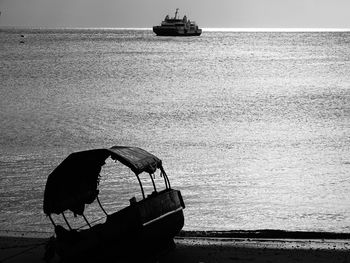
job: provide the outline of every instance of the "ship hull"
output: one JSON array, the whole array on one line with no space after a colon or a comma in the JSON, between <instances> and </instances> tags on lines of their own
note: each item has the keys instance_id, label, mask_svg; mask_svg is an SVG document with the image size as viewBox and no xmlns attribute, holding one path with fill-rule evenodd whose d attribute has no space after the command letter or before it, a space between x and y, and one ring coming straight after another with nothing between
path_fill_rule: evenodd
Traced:
<instances>
[{"instance_id":1,"label":"ship hull","mask_svg":"<svg viewBox=\"0 0 350 263\"><path fill-rule=\"evenodd\" d=\"M201 29L193 30L187 30L184 28L168 28L170 27L165 28L160 26L154 26L153 28L153 32L158 36L200 36L202 32L202 30Z\"/></svg>"}]
</instances>

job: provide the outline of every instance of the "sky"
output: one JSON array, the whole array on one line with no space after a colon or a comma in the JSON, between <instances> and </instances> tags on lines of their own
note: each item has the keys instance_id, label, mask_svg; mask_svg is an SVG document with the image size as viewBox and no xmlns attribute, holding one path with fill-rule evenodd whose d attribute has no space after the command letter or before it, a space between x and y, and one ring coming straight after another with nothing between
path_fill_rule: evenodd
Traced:
<instances>
[{"instance_id":1,"label":"sky","mask_svg":"<svg viewBox=\"0 0 350 263\"><path fill-rule=\"evenodd\" d=\"M178 7L180 16L186 15L191 20L195 20L200 27L205 28L335 28L350 29L350 0L216 0L212 1L206 0L133 0L0 0L0 26L42 27L46 28L73 27L81 27L130 28L149 28L160 23L168 13L172 17Z\"/></svg>"}]
</instances>

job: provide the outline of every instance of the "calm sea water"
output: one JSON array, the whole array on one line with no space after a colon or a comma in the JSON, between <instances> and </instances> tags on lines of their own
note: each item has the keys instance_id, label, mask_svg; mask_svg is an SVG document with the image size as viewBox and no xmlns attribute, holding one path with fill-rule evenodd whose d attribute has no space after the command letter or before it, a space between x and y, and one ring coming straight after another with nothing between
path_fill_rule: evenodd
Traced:
<instances>
[{"instance_id":1,"label":"calm sea water","mask_svg":"<svg viewBox=\"0 0 350 263\"><path fill-rule=\"evenodd\" d=\"M150 30L39 30L1 29L0 37L0 230L53 232L52 227L42 210L43 194L48 174L71 152L117 145L137 146L148 150L161 158L174 188L181 189L186 204L184 229L191 230L274 229L350 232L350 33L344 32L297 33L287 32L204 32L202 36L190 38L156 37ZM122 207L134 195L139 195L138 183L134 175L124 166L108 162L102 173L100 200L109 213ZM98 206L93 204L87 207L87 217L92 221L103 215ZM145 175L142 180L147 184L149 177ZM157 177L157 185L161 186L162 179Z\"/></svg>"}]
</instances>

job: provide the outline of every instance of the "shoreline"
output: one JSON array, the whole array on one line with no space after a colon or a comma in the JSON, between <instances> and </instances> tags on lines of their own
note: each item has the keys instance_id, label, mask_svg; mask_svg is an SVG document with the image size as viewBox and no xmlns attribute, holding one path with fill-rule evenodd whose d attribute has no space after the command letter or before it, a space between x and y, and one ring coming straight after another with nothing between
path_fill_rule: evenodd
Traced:
<instances>
[{"instance_id":1,"label":"shoreline","mask_svg":"<svg viewBox=\"0 0 350 263\"><path fill-rule=\"evenodd\" d=\"M225 262L318 262L337 262L341 263L350 262L350 241L349 234L344 233L314 232L296 232L276 230L257 230L255 231L182 231L175 239L176 248L161 256L158 261L163 263L170 262ZM0 235L0 263L11 262L44 262L45 245L50 238L44 237L33 237ZM59 258L56 255L51 262L59 262ZM108 262L101 254L101 262Z\"/></svg>"},{"instance_id":2,"label":"shoreline","mask_svg":"<svg viewBox=\"0 0 350 263\"><path fill-rule=\"evenodd\" d=\"M325 239L334 240L338 239L343 240L350 239L350 233L344 232L313 231L294 231L274 229L259 229L255 230L187 230L181 230L177 237L182 238L190 238L194 237L205 238L238 238L242 239L246 238L265 239ZM13 230L0 230L0 237L34 238L45 238L49 238L54 235L54 231L50 232L27 231Z\"/></svg>"},{"instance_id":3,"label":"shoreline","mask_svg":"<svg viewBox=\"0 0 350 263\"><path fill-rule=\"evenodd\" d=\"M181 231L178 236L181 237L207 237L230 238L256 238L279 239L350 239L350 233L333 232L311 231L290 231L284 230L264 229L259 230L240 230L218 231L214 230L208 231Z\"/></svg>"}]
</instances>

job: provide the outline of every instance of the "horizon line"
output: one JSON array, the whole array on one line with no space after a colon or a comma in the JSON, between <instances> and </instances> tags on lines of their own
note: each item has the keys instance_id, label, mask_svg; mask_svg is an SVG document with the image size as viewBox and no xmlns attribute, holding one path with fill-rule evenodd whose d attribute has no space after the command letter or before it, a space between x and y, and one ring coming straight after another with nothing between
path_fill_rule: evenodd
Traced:
<instances>
[{"instance_id":1,"label":"horizon line","mask_svg":"<svg viewBox=\"0 0 350 263\"><path fill-rule=\"evenodd\" d=\"M283 28L285 27L279 28L263 28L257 27L259 28L247 27L236 28L226 27L203 27L202 30L208 32L350 32L350 28ZM62 27L50 27L28 26L1 26L0 24L0 29L31 29L36 30L34 29L41 30L61 30L59 29L66 30L105 30L142 30L146 31L148 30L152 30L152 27Z\"/></svg>"},{"instance_id":2,"label":"horizon line","mask_svg":"<svg viewBox=\"0 0 350 263\"><path fill-rule=\"evenodd\" d=\"M203 30L211 32L211 31L234 32L350 32L350 28L246 28L242 27L244 28L203 28Z\"/></svg>"}]
</instances>

